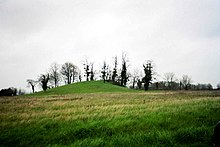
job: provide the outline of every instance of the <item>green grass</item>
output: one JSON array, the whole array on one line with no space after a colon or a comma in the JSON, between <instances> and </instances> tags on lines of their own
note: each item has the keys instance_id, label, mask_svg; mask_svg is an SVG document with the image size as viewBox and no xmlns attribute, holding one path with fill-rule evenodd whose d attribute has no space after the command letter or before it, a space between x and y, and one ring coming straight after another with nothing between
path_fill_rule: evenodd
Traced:
<instances>
[{"instance_id":1,"label":"green grass","mask_svg":"<svg viewBox=\"0 0 220 147\"><path fill-rule=\"evenodd\" d=\"M105 92L97 90L96 94L91 91L87 93L83 90L75 90L74 93L62 94L62 95L54 93L46 96L32 95L28 97L6 97L0 98L0 146L212 146L211 140L214 126L220 119L220 92L168 92L136 92L125 89L121 91L113 90L110 93L107 87ZM94 89L91 85L96 83L91 83L90 88ZM72 90L63 90L67 92Z\"/></svg>"},{"instance_id":2,"label":"green grass","mask_svg":"<svg viewBox=\"0 0 220 147\"><path fill-rule=\"evenodd\" d=\"M123 87L111 84L111 83L100 81L91 81L89 82L80 82L67 85L62 86L55 88L50 89L45 92L40 92L33 94L36 95L44 95L42 96L49 95L59 95L68 94L85 93L95 93L118 92L128 92L133 91L133 92L135 91L124 87Z\"/></svg>"}]
</instances>

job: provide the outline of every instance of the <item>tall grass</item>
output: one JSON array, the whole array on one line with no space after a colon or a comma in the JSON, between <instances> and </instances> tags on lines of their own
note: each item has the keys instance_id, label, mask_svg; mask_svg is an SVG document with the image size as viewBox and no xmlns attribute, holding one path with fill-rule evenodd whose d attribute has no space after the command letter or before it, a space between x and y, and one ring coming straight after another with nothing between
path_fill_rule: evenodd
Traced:
<instances>
[{"instance_id":1,"label":"tall grass","mask_svg":"<svg viewBox=\"0 0 220 147\"><path fill-rule=\"evenodd\" d=\"M113 93L91 93L89 94L83 93L63 95L53 95L45 97L28 97L0 98L0 130L1 128L0 140L1 146L63 146L154 146L212 146L211 140L214 126L220 119L220 93L206 92L201 93L197 92L190 92L186 93L182 92L151 93L135 92L117 92Z\"/></svg>"}]
</instances>

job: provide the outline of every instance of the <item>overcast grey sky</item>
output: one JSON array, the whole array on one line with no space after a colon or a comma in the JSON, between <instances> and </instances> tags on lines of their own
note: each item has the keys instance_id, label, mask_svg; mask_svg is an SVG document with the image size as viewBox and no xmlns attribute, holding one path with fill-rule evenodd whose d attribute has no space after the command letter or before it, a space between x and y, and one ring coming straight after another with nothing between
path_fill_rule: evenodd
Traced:
<instances>
[{"instance_id":1,"label":"overcast grey sky","mask_svg":"<svg viewBox=\"0 0 220 147\"><path fill-rule=\"evenodd\" d=\"M13 86L19 88L27 88L26 79L36 79L39 74L46 72L52 62L56 62L62 64L67 61L73 62L80 67L86 56L95 63L95 68L98 70L103 60L112 61L112 57L116 55L121 56L122 51L125 51L128 55L130 63L130 69L138 68L142 71L142 65L147 59L152 59L156 65L156 70L158 74L162 76L167 72L174 72L179 79L184 74L191 76L194 83L210 83L214 86L220 82L220 0L61 0L0 0L0 88L7 88Z\"/></svg>"}]
</instances>

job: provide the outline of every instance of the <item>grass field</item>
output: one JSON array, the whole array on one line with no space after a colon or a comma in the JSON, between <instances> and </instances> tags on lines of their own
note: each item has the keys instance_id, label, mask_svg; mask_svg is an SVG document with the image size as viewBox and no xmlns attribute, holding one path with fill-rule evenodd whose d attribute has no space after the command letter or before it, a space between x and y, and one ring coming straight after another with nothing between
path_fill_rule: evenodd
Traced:
<instances>
[{"instance_id":1,"label":"grass field","mask_svg":"<svg viewBox=\"0 0 220 147\"><path fill-rule=\"evenodd\" d=\"M220 119L220 93L216 91L208 92L202 92L166 91L142 92L130 90L124 88L107 85L102 86L102 82L95 82L91 84L84 83L84 89L72 91L69 86L58 89L50 89L45 95L41 93L26 96L12 97L4 97L0 98L0 146L93 146L212 146L211 140L213 133L213 129L215 125ZM85 85L86 84L90 86L90 92L84 91ZM78 88L83 85L73 85L71 87ZM104 86L105 91L101 90Z\"/></svg>"},{"instance_id":2,"label":"grass field","mask_svg":"<svg viewBox=\"0 0 220 147\"><path fill-rule=\"evenodd\" d=\"M95 93L118 92L132 92L130 91L136 92L135 90L127 89L129 88L122 87L115 85L112 84L107 82L105 83L102 82L104 81L92 81L88 82L81 82L68 85L62 86L52 89L47 90L46 92L41 92L33 94L36 96L54 95L78 94L87 93Z\"/></svg>"}]
</instances>

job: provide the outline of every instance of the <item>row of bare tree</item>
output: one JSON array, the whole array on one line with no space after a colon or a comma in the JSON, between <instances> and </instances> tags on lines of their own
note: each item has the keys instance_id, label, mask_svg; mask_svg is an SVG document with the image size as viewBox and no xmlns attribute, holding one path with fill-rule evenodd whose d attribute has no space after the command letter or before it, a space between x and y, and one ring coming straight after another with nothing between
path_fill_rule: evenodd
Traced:
<instances>
[{"instance_id":1,"label":"row of bare tree","mask_svg":"<svg viewBox=\"0 0 220 147\"><path fill-rule=\"evenodd\" d=\"M80 71L77 66L70 62L65 62L61 67L59 64L55 63L53 63L50 67L48 71L49 72L45 74L41 74L37 80L29 79L27 81L28 85L32 88L33 94L35 91L35 87L38 83L39 84L41 85L43 90L45 91L49 88L54 87L58 87L63 79L65 83L68 84L74 83L77 76L80 75ZM79 78L81 82L81 78L79 76ZM48 86L48 83L50 83L50 86Z\"/></svg>"},{"instance_id":2,"label":"row of bare tree","mask_svg":"<svg viewBox=\"0 0 220 147\"><path fill-rule=\"evenodd\" d=\"M32 89L33 94L35 91L35 85L40 84L43 90L46 91L48 87L49 88L53 87L57 87L61 84L70 84L76 82L76 81L81 82L83 77L79 67L70 62L67 62L62 65L56 64L58 63L53 63L46 74L41 74L37 80L31 79L26 80L28 84ZM118 61L117 57L114 57L114 67L112 71L110 67L104 60L103 65L103 66L99 72L102 75L98 76L105 82L107 81L109 82L110 81L115 84L117 84L121 86L126 86L128 81L127 64L127 59L126 54L122 54L122 67L119 71L117 68L118 66ZM89 63L87 59L83 64L84 68L84 76L86 79L86 81L91 81L95 80L95 74L97 74L97 71L94 71L94 63Z\"/></svg>"},{"instance_id":3,"label":"row of bare tree","mask_svg":"<svg viewBox=\"0 0 220 147\"><path fill-rule=\"evenodd\" d=\"M102 67L98 72L94 70L94 63L89 62L86 59L82 66L84 70L83 75L80 69L74 64L70 62L67 62L61 65L54 63L49 67L48 73L44 74L41 74L37 80L29 79L27 81L28 85L32 88L33 94L35 91L35 86L39 83L44 91L45 91L49 88L57 87L63 84L70 84L76 82L81 82L83 77L85 77L86 81L92 81L100 78L105 82L110 82L124 87L130 85L130 88L137 89L142 89L146 90L151 89L170 89L168 90L186 89L184 90L193 89L201 90L208 89L212 89L212 84L203 84L193 85L191 77L187 75L183 75L179 81L173 72L169 72L164 74L162 81L157 81L157 74L154 69L154 65L152 61L148 60L143 66L143 70L144 74L138 70L134 70L133 74L128 72L128 60L127 55L123 52L121 60L121 68L118 69L118 60L117 56L114 58L112 66L108 65L104 60ZM99 78L95 78L97 74ZM219 86L220 88L220 83Z\"/></svg>"}]
</instances>

